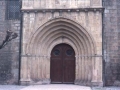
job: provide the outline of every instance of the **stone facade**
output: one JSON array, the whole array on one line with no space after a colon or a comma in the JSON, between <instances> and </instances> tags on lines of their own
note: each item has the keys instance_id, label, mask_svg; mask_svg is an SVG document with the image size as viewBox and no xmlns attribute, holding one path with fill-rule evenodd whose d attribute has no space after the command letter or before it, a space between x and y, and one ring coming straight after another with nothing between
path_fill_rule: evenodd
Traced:
<instances>
[{"instance_id":1,"label":"stone facade","mask_svg":"<svg viewBox=\"0 0 120 90\"><path fill-rule=\"evenodd\" d=\"M0 84L18 84L19 76L19 41L20 43L19 37L18 38L8 43L8 45L7 45L2 49L0 49ZM6 33L7 30L11 30L17 32L19 36L20 29L20 21L18 20L7 20L6 17L6 4L5 0L0 0L0 9L1 7L0 12L0 43L1 45L4 39L5 39Z\"/></svg>"},{"instance_id":2,"label":"stone facade","mask_svg":"<svg viewBox=\"0 0 120 90\"><path fill-rule=\"evenodd\" d=\"M102 0L46 0L22 0L23 20L23 25L22 29L23 31L21 63L21 69L18 68L20 63L19 58L20 46L19 48L20 42L20 37L8 43L9 44L0 50L0 84L18 84L18 80L22 84L35 84L50 83L50 73L49 69L50 63L50 52L54 46L60 43L66 43L72 46L76 53L76 61L77 59L76 68L76 74L75 72L76 77L75 84L86 85L103 85L103 81L105 85L116 85L117 81L119 84L120 77L120 73L119 71L120 67L119 63L120 57L119 27L119 16L120 0L103 0L103 6L105 10L103 14L103 27L102 24ZM0 44L4 39L6 34L6 30L10 29L15 32L20 33L20 20L6 20L6 4L5 0L0 0L0 7ZM64 33L62 34L57 34L57 32L52 33L49 28L45 27L48 26L54 29L59 29L59 33ZM48 48L47 44L50 45L50 41L54 43ZM21 70L21 74L20 81L19 79L19 70ZM60 30L60 24L65 31ZM59 38L54 42L53 42L54 38ZM102 62L102 51L104 57ZM54 27L54 25L58 25L58 27ZM78 36L76 32L80 33ZM102 48L102 42L103 44L103 51ZM41 37L43 33L44 37ZM103 35L103 41L101 40ZM49 53L46 53L48 49ZM38 69L39 64L41 66ZM84 74L83 71L87 71ZM75 32L72 31L73 28ZM84 34L82 37L82 33ZM39 48L35 48L39 46ZM37 72L37 74L33 74ZM48 34L49 36L47 39ZM40 63L45 63L43 64ZM82 62L82 67L81 65Z\"/></svg>"},{"instance_id":3,"label":"stone facade","mask_svg":"<svg viewBox=\"0 0 120 90\"><path fill-rule=\"evenodd\" d=\"M45 1L39 0L29 0L25 1L27 0L22 0L22 3L23 7L21 8L28 9L61 9L70 8L68 9L73 8L78 8L93 7L101 7L102 3L102 0L48 0L50 1L44 0Z\"/></svg>"},{"instance_id":4,"label":"stone facade","mask_svg":"<svg viewBox=\"0 0 120 90\"><path fill-rule=\"evenodd\" d=\"M120 28L119 23L120 11L119 13L120 5L120 1L118 0L102 0L104 1L103 6L104 4L105 10L103 20L104 28L103 26L104 30L103 34L104 36L104 44L103 42L104 48L104 53L105 67L104 71L105 77L104 76L105 80L105 85L113 85L120 80L120 70L119 72L120 66L120 50L119 45L120 47L119 38L120 37L119 34Z\"/></svg>"},{"instance_id":5,"label":"stone facade","mask_svg":"<svg viewBox=\"0 0 120 90\"><path fill-rule=\"evenodd\" d=\"M68 44L74 48L75 52L76 59L75 74L75 84L84 85L98 85L102 86L103 85L102 76L102 7L101 0L98 0L94 2L89 0L83 1L78 1L72 0L74 1L70 1L64 0L66 1L59 0L56 2L53 0L49 0L49 3L45 1L35 0L31 0L29 1L23 0L22 10L23 14L23 25L22 29L23 31L22 36L23 34L22 44L21 75L20 80L21 84L35 84L50 83L50 62L51 52L53 48L54 47L58 44L64 43Z\"/></svg>"}]
</instances>

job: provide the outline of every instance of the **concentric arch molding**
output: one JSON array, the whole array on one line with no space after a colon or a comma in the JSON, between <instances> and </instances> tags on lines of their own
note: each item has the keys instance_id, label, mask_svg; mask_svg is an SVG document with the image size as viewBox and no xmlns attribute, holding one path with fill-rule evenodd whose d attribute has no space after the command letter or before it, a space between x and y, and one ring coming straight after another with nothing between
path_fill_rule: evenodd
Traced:
<instances>
[{"instance_id":1,"label":"concentric arch molding","mask_svg":"<svg viewBox=\"0 0 120 90\"><path fill-rule=\"evenodd\" d=\"M59 44L64 43L69 45L74 49L76 58L75 71L75 84L78 84L83 85L81 84L87 85L91 85L97 83L101 85L102 85L102 55L100 55L97 51L98 46L96 45L96 41L98 41L102 38L98 37L95 41L93 37L94 37L90 32L81 25L75 21L64 17L59 17L49 20L43 24L36 30L34 31L32 35L28 36L30 37L29 40L22 43L22 47L24 47L22 52L21 61L21 84L26 82L30 84L45 83L50 83L50 62L51 52L54 47ZM24 35L23 37L23 42L26 37ZM98 45L101 47L103 46Z\"/></svg>"}]
</instances>

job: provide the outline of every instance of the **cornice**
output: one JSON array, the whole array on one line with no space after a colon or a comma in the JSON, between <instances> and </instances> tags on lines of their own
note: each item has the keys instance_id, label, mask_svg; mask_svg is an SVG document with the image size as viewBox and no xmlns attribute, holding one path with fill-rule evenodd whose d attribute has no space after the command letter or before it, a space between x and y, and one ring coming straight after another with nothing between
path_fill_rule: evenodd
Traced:
<instances>
[{"instance_id":1,"label":"cornice","mask_svg":"<svg viewBox=\"0 0 120 90\"><path fill-rule=\"evenodd\" d=\"M104 10L104 8L102 7L98 7L100 8L73 8L69 9L71 8L67 9L21 9L22 12L29 12L27 13L32 12L87 12L91 11L96 12L96 11L103 12Z\"/></svg>"}]
</instances>

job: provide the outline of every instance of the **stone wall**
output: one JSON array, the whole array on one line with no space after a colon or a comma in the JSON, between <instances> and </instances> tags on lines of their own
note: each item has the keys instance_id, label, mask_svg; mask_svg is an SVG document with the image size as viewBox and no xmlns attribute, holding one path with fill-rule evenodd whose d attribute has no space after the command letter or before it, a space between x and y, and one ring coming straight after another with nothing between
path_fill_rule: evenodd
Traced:
<instances>
[{"instance_id":1,"label":"stone wall","mask_svg":"<svg viewBox=\"0 0 120 90\"><path fill-rule=\"evenodd\" d=\"M18 36L18 38L10 42L2 49L0 49L0 84L18 84L19 72L19 40L20 42L19 38ZM20 28L20 21L18 20L7 20L6 17L6 4L5 0L0 0L0 44L2 44L2 42L5 38L6 34L6 31L9 29L13 31L18 33L19 36Z\"/></svg>"},{"instance_id":2,"label":"stone wall","mask_svg":"<svg viewBox=\"0 0 120 90\"><path fill-rule=\"evenodd\" d=\"M42 83L42 84L48 80L50 81L50 59L52 48L56 45L61 43L65 43L71 45L74 49L76 53L76 76L75 80L76 84L85 85L102 85L102 57L101 59L102 53L102 12L101 8L96 8L96 7L89 9L85 9L81 10L77 9L69 9L65 10L63 9L59 9L55 11L55 9L48 10L46 9L40 11L33 8L34 9L29 9L29 6L27 10L22 9L23 15L23 37L22 41L21 72L21 79L20 77L21 84L35 84Z\"/></svg>"},{"instance_id":3,"label":"stone wall","mask_svg":"<svg viewBox=\"0 0 120 90\"><path fill-rule=\"evenodd\" d=\"M120 81L120 40L119 42L120 34L120 25L119 27L120 19L120 0L103 0L104 3L103 4L105 8L105 11L103 17L103 26L104 24L103 31L103 37L104 55L105 67L103 68L105 76L104 78L105 82L105 85L114 85L116 81L117 82ZM8 43L8 45L4 47L4 48L0 50L0 84L18 84L19 72L19 46L20 42L19 37L18 38ZM18 20L7 20L6 17L6 4L5 0L0 0L0 45L4 39L6 34L6 30L11 29L11 30L17 32L19 35L20 29L20 21ZM97 1L98 0L93 0L96 1L95 3L97 3Z\"/></svg>"},{"instance_id":4,"label":"stone wall","mask_svg":"<svg viewBox=\"0 0 120 90\"><path fill-rule=\"evenodd\" d=\"M71 9L69 8L88 8L92 7L90 8L98 6L96 7L102 7L102 0L22 0L22 9L54 9L55 7L55 9L59 8L63 9L67 8Z\"/></svg>"},{"instance_id":5,"label":"stone wall","mask_svg":"<svg viewBox=\"0 0 120 90\"><path fill-rule=\"evenodd\" d=\"M103 0L104 3L103 4L105 8L105 10L103 20L104 28L103 26L104 30L103 35L104 35L103 39L104 51L105 69L105 75L104 79L105 81L105 85L113 85L120 80L120 40L119 42L120 37L119 32L120 32L119 28L120 30L119 22L120 24L120 17L119 19L120 13L119 11L120 7L120 1L118 0Z\"/></svg>"}]
</instances>

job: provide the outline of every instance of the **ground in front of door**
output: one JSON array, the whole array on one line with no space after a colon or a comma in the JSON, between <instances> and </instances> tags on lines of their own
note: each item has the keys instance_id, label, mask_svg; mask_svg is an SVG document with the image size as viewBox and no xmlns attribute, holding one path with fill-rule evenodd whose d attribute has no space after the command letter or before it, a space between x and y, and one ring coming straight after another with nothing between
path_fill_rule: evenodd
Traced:
<instances>
[{"instance_id":1,"label":"ground in front of door","mask_svg":"<svg viewBox=\"0 0 120 90\"><path fill-rule=\"evenodd\" d=\"M24 86L10 85L0 85L0 90L120 90L120 87L103 87L105 88L99 87L94 87L92 88L84 86L72 85L68 84L70 85L66 84L52 84L48 85L38 85Z\"/></svg>"}]
</instances>

